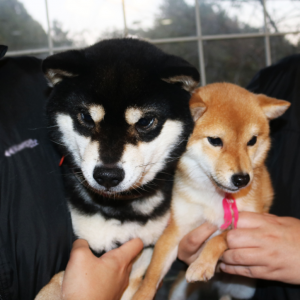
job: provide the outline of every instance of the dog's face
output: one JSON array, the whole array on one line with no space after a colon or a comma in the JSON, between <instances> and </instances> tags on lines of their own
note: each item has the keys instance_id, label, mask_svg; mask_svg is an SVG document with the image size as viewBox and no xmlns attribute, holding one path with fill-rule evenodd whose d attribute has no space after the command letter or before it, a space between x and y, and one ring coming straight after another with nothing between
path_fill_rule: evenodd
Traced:
<instances>
[{"instance_id":1,"label":"dog's face","mask_svg":"<svg viewBox=\"0 0 300 300\"><path fill-rule=\"evenodd\" d=\"M264 162L270 146L269 131L269 120L278 117L284 113L290 105L288 102L268 97L264 95L256 95L242 88L232 84L224 83L216 83L196 90L190 102L192 114L196 122L193 134L188 145L188 152L204 171L219 188L226 192L233 193L249 185L253 179L253 170L261 166Z\"/></svg>"},{"instance_id":2,"label":"dog's face","mask_svg":"<svg viewBox=\"0 0 300 300\"><path fill-rule=\"evenodd\" d=\"M188 105L191 90L197 85L199 78L197 70L182 59L166 54L146 42L129 39L104 41L84 50L61 53L48 58L43 62L43 70L54 87L47 111L50 118L50 126L54 126L52 132L52 138L61 145L68 164L74 169L87 187L102 195L116 197L125 191L137 189L149 182L173 160L177 160L184 149L186 140L192 129L192 121Z\"/></svg>"}]
</instances>

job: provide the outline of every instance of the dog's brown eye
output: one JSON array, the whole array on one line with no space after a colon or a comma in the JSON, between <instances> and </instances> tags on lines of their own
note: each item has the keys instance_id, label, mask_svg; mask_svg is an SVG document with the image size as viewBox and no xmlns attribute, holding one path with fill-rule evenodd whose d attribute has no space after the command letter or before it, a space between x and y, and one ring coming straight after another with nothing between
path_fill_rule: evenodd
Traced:
<instances>
[{"instance_id":1,"label":"dog's brown eye","mask_svg":"<svg viewBox=\"0 0 300 300\"><path fill-rule=\"evenodd\" d=\"M92 128L92 126L93 128L95 124L90 114L86 113L81 113L80 116L81 121L85 124L83 125L87 125L87 126Z\"/></svg>"},{"instance_id":2,"label":"dog's brown eye","mask_svg":"<svg viewBox=\"0 0 300 300\"><path fill-rule=\"evenodd\" d=\"M247 144L248 146L252 146L256 144L257 140L257 136L253 136Z\"/></svg>"},{"instance_id":3,"label":"dog's brown eye","mask_svg":"<svg viewBox=\"0 0 300 300\"><path fill-rule=\"evenodd\" d=\"M221 139L219 138L207 137L209 138L207 138L210 144L216 147L220 146L221 148L223 145L223 143Z\"/></svg>"},{"instance_id":4,"label":"dog's brown eye","mask_svg":"<svg viewBox=\"0 0 300 300\"><path fill-rule=\"evenodd\" d=\"M154 117L146 117L139 119L139 120L136 124L136 128L142 130L146 130L150 128L154 123L155 119Z\"/></svg>"}]
</instances>

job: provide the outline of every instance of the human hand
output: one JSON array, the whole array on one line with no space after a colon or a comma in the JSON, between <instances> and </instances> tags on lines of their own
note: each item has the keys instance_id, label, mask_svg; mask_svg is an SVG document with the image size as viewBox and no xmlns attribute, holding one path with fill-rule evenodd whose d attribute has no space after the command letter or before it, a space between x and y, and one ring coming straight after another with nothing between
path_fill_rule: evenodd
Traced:
<instances>
[{"instance_id":1,"label":"human hand","mask_svg":"<svg viewBox=\"0 0 300 300\"><path fill-rule=\"evenodd\" d=\"M227 241L229 250L225 251L222 258L223 263L220 264L220 268L227 273L262 279L275 280L293 284L300 284L300 220L289 217L278 217L274 215L266 214L260 214L248 212L241 212L239 215L239 220L237 225L237 229L230 230L227 235Z\"/></svg>"},{"instance_id":2,"label":"human hand","mask_svg":"<svg viewBox=\"0 0 300 300\"><path fill-rule=\"evenodd\" d=\"M84 299L95 300L119 300L127 286L129 281L129 276L134 258L140 253L143 248L143 242L139 239L134 239L124 244L119 248L109 251L99 258L98 258L92 253L86 240L79 239L74 242L70 257L64 276L62 284L62 294L64 300L80 300Z\"/></svg>"},{"instance_id":3,"label":"human hand","mask_svg":"<svg viewBox=\"0 0 300 300\"><path fill-rule=\"evenodd\" d=\"M198 257L200 252L200 248L205 241L218 229L217 227L207 222L205 222L200 226L195 229L183 237L183 238L180 242L178 250L178 258L183 261L187 264L190 265Z\"/></svg>"}]
</instances>

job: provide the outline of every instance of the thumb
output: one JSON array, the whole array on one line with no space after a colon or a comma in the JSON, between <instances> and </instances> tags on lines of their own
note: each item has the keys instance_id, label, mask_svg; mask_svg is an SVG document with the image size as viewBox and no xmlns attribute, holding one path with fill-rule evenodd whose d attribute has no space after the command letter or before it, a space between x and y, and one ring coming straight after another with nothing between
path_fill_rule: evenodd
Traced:
<instances>
[{"instance_id":1,"label":"thumb","mask_svg":"<svg viewBox=\"0 0 300 300\"><path fill-rule=\"evenodd\" d=\"M83 239L78 239L73 242L72 250L79 248L88 248L89 250L89 246L87 241Z\"/></svg>"},{"instance_id":2,"label":"thumb","mask_svg":"<svg viewBox=\"0 0 300 300\"><path fill-rule=\"evenodd\" d=\"M110 251L105 254L106 255L115 255L118 257L122 257L122 262L127 265L131 264L136 257L142 250L144 246L142 240L138 238L136 238L127 242L118 248Z\"/></svg>"}]
</instances>

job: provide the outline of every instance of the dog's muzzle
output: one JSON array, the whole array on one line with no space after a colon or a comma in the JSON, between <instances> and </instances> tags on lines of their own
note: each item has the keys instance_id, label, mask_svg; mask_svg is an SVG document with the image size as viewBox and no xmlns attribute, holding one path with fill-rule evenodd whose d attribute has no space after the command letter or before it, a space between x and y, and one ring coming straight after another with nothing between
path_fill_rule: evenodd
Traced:
<instances>
[{"instance_id":1,"label":"dog's muzzle","mask_svg":"<svg viewBox=\"0 0 300 300\"><path fill-rule=\"evenodd\" d=\"M104 186L107 190L118 185L121 181L122 182L125 176L125 173L123 169L115 167L97 167L94 169L93 176L94 178L99 185Z\"/></svg>"}]
</instances>

